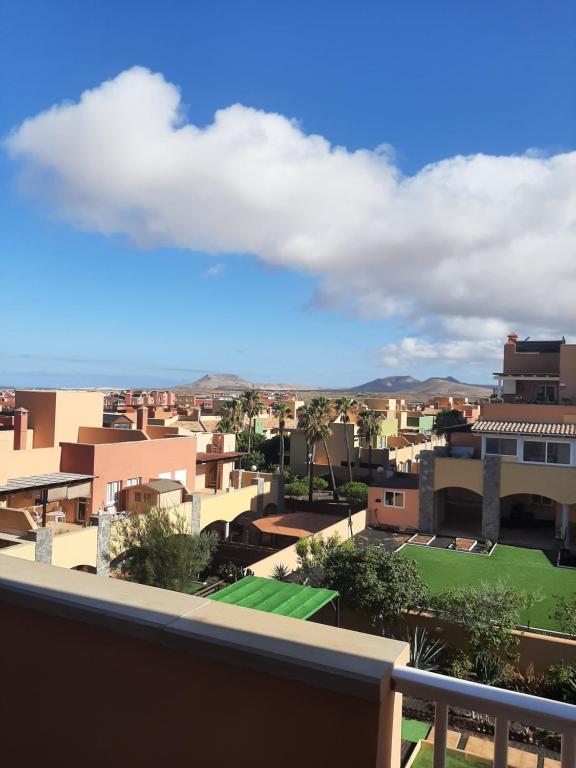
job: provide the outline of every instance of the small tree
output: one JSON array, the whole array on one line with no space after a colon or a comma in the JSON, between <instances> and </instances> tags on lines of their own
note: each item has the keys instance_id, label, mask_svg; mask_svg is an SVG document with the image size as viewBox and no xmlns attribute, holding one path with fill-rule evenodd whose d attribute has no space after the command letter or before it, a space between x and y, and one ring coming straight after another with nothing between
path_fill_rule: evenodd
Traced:
<instances>
[{"instance_id":1,"label":"small tree","mask_svg":"<svg viewBox=\"0 0 576 768\"><path fill-rule=\"evenodd\" d=\"M420 576L416 562L372 546L359 549L352 545L335 548L327 554L324 563L324 586L338 590L343 600L349 605L366 614L373 624L388 635L396 633L404 611L422 611L429 603L429 591Z\"/></svg>"},{"instance_id":2,"label":"small tree","mask_svg":"<svg viewBox=\"0 0 576 768\"><path fill-rule=\"evenodd\" d=\"M192 536L186 517L163 509L153 508L141 514L134 513L116 525L112 548L113 553L117 556L122 556L121 570L126 579L142 584L179 591L184 591L189 584L198 579L199 573L208 566L217 547L217 537L215 533L202 533Z\"/></svg>"},{"instance_id":3,"label":"small tree","mask_svg":"<svg viewBox=\"0 0 576 768\"><path fill-rule=\"evenodd\" d=\"M554 609L551 618L554 618L560 627L561 631L572 636L576 636L576 592L569 598L556 594L553 596L554 600Z\"/></svg>"},{"instance_id":4,"label":"small tree","mask_svg":"<svg viewBox=\"0 0 576 768\"><path fill-rule=\"evenodd\" d=\"M368 485L361 482L348 482L339 487L339 492L349 504L365 507L368 499Z\"/></svg>"},{"instance_id":5,"label":"small tree","mask_svg":"<svg viewBox=\"0 0 576 768\"><path fill-rule=\"evenodd\" d=\"M338 534L336 533L324 539L318 536L311 536L299 539L296 544L296 550L299 563L299 569L303 583L320 583L322 579L321 572L328 556L337 549L348 546L348 542L343 542Z\"/></svg>"},{"instance_id":6,"label":"small tree","mask_svg":"<svg viewBox=\"0 0 576 768\"><path fill-rule=\"evenodd\" d=\"M533 597L506 583L489 584L483 582L472 586L455 587L435 597L434 606L441 616L451 622L461 626L465 634L469 650L473 658L499 656L506 660L513 659L513 652L518 640L513 632L519 622L521 613L530 607Z\"/></svg>"},{"instance_id":7,"label":"small tree","mask_svg":"<svg viewBox=\"0 0 576 768\"><path fill-rule=\"evenodd\" d=\"M451 436L454 431L463 431L468 425L467 419L461 411L448 408L444 408L441 412L437 414L434 425L434 429L437 435L445 435L448 445L451 446Z\"/></svg>"}]
</instances>

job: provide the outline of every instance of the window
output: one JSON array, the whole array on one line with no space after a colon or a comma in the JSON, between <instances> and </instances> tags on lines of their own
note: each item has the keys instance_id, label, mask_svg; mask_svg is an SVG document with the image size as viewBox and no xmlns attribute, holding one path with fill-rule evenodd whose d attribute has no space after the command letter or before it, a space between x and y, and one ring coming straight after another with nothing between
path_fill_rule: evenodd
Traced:
<instances>
[{"instance_id":1,"label":"window","mask_svg":"<svg viewBox=\"0 0 576 768\"><path fill-rule=\"evenodd\" d=\"M551 442L547 442L547 463L560 464L570 464L570 443Z\"/></svg>"},{"instance_id":2,"label":"window","mask_svg":"<svg viewBox=\"0 0 576 768\"><path fill-rule=\"evenodd\" d=\"M141 482L141 477L134 477L136 478L131 478L126 481L126 487L130 487L132 486L139 485Z\"/></svg>"},{"instance_id":3,"label":"window","mask_svg":"<svg viewBox=\"0 0 576 768\"><path fill-rule=\"evenodd\" d=\"M76 519L80 522L85 522L88 504L88 499L84 498L78 498L77 503Z\"/></svg>"},{"instance_id":4,"label":"window","mask_svg":"<svg viewBox=\"0 0 576 768\"><path fill-rule=\"evenodd\" d=\"M114 506L118 503L121 486L121 481L114 481L107 484L106 489L106 506Z\"/></svg>"},{"instance_id":5,"label":"window","mask_svg":"<svg viewBox=\"0 0 576 768\"><path fill-rule=\"evenodd\" d=\"M404 492L389 491L385 491L384 498L384 505L392 507L404 507Z\"/></svg>"},{"instance_id":6,"label":"window","mask_svg":"<svg viewBox=\"0 0 576 768\"><path fill-rule=\"evenodd\" d=\"M505 438L487 437L485 444L485 453L493 455L506 455L513 456L517 454L517 440L512 438Z\"/></svg>"},{"instance_id":7,"label":"window","mask_svg":"<svg viewBox=\"0 0 576 768\"><path fill-rule=\"evenodd\" d=\"M523 458L525 462L560 464L566 465L570 464L570 444L557 442L541 442L525 440Z\"/></svg>"},{"instance_id":8,"label":"window","mask_svg":"<svg viewBox=\"0 0 576 768\"><path fill-rule=\"evenodd\" d=\"M136 502L140 502L142 500L142 496L141 492L135 492L135 500Z\"/></svg>"},{"instance_id":9,"label":"window","mask_svg":"<svg viewBox=\"0 0 576 768\"><path fill-rule=\"evenodd\" d=\"M171 472L163 472L158 474L158 478L161 479L172 479L172 475Z\"/></svg>"},{"instance_id":10,"label":"window","mask_svg":"<svg viewBox=\"0 0 576 768\"><path fill-rule=\"evenodd\" d=\"M556 387L553 385L537 385L535 388L535 401L540 402L555 403L557 399L556 392Z\"/></svg>"}]
</instances>

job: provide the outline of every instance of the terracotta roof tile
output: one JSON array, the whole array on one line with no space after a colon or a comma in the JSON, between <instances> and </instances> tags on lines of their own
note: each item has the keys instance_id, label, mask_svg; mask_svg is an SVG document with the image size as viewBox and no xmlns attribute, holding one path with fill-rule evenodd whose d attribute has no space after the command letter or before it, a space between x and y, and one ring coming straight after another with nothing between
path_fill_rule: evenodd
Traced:
<instances>
[{"instance_id":1,"label":"terracotta roof tile","mask_svg":"<svg viewBox=\"0 0 576 768\"><path fill-rule=\"evenodd\" d=\"M565 423L561 422L551 423L528 422L479 420L472 427L472 431L476 433L499 433L525 435L567 437L576 437L576 423Z\"/></svg>"}]
</instances>

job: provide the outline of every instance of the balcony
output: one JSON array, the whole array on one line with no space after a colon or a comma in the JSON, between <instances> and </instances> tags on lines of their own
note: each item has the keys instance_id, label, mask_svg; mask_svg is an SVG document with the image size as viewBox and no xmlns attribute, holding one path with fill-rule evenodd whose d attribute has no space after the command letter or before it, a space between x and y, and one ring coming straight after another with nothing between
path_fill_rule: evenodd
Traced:
<instances>
[{"instance_id":1,"label":"balcony","mask_svg":"<svg viewBox=\"0 0 576 768\"><path fill-rule=\"evenodd\" d=\"M0 606L3 618L3 695L0 699L2 757L9 766L78 762L88 768L105 765L172 766L234 766L238 768L325 766L332 768L399 768L402 694L436 702L434 767L444 766L449 706L459 706L493 714L496 718L495 767L505 768L509 721L519 721L562 733L562 768L574 768L576 759L576 708L528 696L494 689L408 668L405 643L227 605L194 597L0 556Z\"/></svg>"}]
</instances>

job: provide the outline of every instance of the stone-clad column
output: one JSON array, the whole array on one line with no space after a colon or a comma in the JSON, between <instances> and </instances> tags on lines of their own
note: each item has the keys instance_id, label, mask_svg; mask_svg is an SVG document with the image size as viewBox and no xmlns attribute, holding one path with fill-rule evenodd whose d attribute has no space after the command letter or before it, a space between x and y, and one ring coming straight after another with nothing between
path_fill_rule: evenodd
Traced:
<instances>
[{"instance_id":1,"label":"stone-clad column","mask_svg":"<svg viewBox=\"0 0 576 768\"><path fill-rule=\"evenodd\" d=\"M264 479L260 477L253 477L251 484L257 486L257 490L256 505L255 510L259 518L263 517L264 507Z\"/></svg>"},{"instance_id":2,"label":"stone-clad column","mask_svg":"<svg viewBox=\"0 0 576 768\"><path fill-rule=\"evenodd\" d=\"M192 496L190 518L189 522L191 535L196 535L200 533L201 529L201 512L202 494L193 494Z\"/></svg>"},{"instance_id":3,"label":"stone-clad column","mask_svg":"<svg viewBox=\"0 0 576 768\"><path fill-rule=\"evenodd\" d=\"M435 519L435 455L433 451L423 451L420 453L419 472L419 530L424 533L435 533L436 520Z\"/></svg>"},{"instance_id":4,"label":"stone-clad column","mask_svg":"<svg viewBox=\"0 0 576 768\"><path fill-rule=\"evenodd\" d=\"M275 481L272 487L275 487L276 493L276 497L275 502L277 506L278 514L283 514L285 511L285 479L283 473L278 472L273 476Z\"/></svg>"},{"instance_id":5,"label":"stone-clad column","mask_svg":"<svg viewBox=\"0 0 576 768\"><path fill-rule=\"evenodd\" d=\"M500 528L500 494L501 472L501 457L495 456L485 456L483 463L483 486L482 509L482 536L494 542L498 541Z\"/></svg>"},{"instance_id":6,"label":"stone-clad column","mask_svg":"<svg viewBox=\"0 0 576 768\"><path fill-rule=\"evenodd\" d=\"M108 577L110 573L110 549L111 527L111 515L101 511L98 517L97 540L96 575Z\"/></svg>"},{"instance_id":7,"label":"stone-clad column","mask_svg":"<svg viewBox=\"0 0 576 768\"><path fill-rule=\"evenodd\" d=\"M53 530L51 527L41 527L36 530L35 561L40 563L51 564L52 560Z\"/></svg>"}]
</instances>

